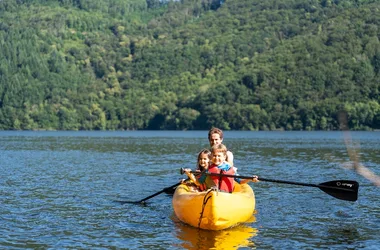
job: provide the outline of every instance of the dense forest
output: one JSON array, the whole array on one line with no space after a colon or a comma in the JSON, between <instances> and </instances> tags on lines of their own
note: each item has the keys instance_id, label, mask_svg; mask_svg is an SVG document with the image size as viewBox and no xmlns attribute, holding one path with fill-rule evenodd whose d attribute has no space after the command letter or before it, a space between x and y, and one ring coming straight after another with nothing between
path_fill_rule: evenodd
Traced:
<instances>
[{"instance_id":1,"label":"dense forest","mask_svg":"<svg viewBox=\"0 0 380 250\"><path fill-rule=\"evenodd\" d=\"M375 0L165 0L0 0L0 130L121 130L166 129L175 130L208 129L213 126L228 130L337 130L342 128L339 118L343 113L347 121L344 126L354 130L380 129L380 2Z\"/></svg>"}]
</instances>

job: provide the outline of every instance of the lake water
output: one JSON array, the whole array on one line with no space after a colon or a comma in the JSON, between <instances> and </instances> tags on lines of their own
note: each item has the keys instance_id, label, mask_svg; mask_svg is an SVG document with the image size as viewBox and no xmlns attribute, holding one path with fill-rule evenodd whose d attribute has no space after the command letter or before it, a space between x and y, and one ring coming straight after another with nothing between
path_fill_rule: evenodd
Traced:
<instances>
[{"instance_id":1,"label":"lake water","mask_svg":"<svg viewBox=\"0 0 380 250\"><path fill-rule=\"evenodd\" d=\"M182 178L178 170L183 167L194 168L197 152L208 146L207 131L137 131L115 132L62 132L0 131L0 217L0 248L21 249L218 249L380 249L380 188L353 171L344 168L350 160L342 132L248 132L226 131L224 142L235 155L235 163L241 175L256 175L266 178L317 184L331 180L348 179L360 182L358 202L351 202L336 199L317 188L265 182L250 184L256 193L256 212L250 221L237 227L219 232L212 232L195 229L180 223L173 214L170 195L162 194L148 200L147 205L126 204L122 205L115 200L139 200L176 183ZM363 165L380 175L380 132L351 132L352 144Z\"/></svg>"}]
</instances>

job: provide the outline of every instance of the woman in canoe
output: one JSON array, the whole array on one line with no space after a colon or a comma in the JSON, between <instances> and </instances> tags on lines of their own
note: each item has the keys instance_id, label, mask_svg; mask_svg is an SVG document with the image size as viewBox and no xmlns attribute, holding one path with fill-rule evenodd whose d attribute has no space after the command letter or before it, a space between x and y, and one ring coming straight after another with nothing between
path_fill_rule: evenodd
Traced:
<instances>
[{"instance_id":1,"label":"woman in canoe","mask_svg":"<svg viewBox=\"0 0 380 250\"><path fill-rule=\"evenodd\" d=\"M211 147L213 147L215 145L222 144L223 142L223 132L221 129L213 127L213 128L210 129L208 133L208 139ZM233 162L234 158L233 154L231 151L227 150L226 155L226 161L232 166L234 166Z\"/></svg>"}]
</instances>

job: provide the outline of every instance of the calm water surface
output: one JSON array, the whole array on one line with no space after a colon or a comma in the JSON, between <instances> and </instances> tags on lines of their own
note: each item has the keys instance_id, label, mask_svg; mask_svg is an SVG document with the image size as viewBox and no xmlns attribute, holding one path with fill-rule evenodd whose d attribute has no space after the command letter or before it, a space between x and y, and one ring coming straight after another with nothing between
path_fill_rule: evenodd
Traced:
<instances>
[{"instance_id":1,"label":"calm water surface","mask_svg":"<svg viewBox=\"0 0 380 250\"><path fill-rule=\"evenodd\" d=\"M242 175L255 174L267 178L317 184L328 180L348 179L360 182L359 199L356 203L336 199L316 188L265 182L251 184L256 194L256 212L250 221L235 228L218 232L201 231L182 224L175 218L171 205L171 196L164 194L151 198L146 206L131 204L121 205L114 200L139 200L177 182L184 177L179 174L180 167L194 168L197 152L204 147L208 147L207 131L186 131L76 132L0 132L0 217L0 249L55 249L59 248L82 249L316 249L380 249L380 190L363 177L343 167L351 161L341 132L226 132L224 142L235 155L235 163ZM362 163L380 176L380 132L351 132L353 145Z\"/></svg>"}]
</instances>

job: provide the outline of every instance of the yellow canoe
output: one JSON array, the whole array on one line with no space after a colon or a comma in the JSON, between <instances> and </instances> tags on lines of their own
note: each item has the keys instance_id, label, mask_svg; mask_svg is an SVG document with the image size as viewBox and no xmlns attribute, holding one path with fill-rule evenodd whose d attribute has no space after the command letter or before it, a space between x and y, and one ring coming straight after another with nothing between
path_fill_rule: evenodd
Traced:
<instances>
[{"instance_id":1,"label":"yellow canoe","mask_svg":"<svg viewBox=\"0 0 380 250\"><path fill-rule=\"evenodd\" d=\"M240 185L236 183L233 193L228 193L211 190L200 192L193 191L192 188L184 184L179 185L174 193L172 202L175 215L181 221L194 227L209 230L220 230L232 227L240 223L245 222L251 218L255 208L255 197L252 188L247 184Z\"/></svg>"}]
</instances>

